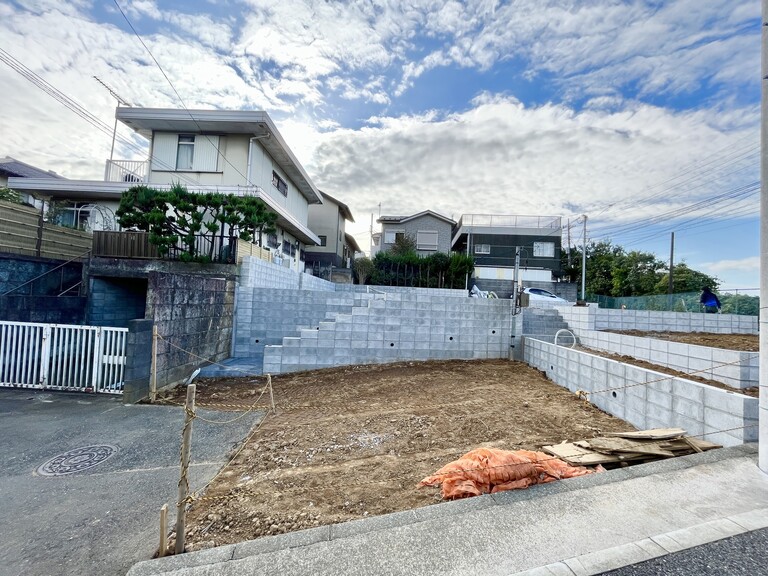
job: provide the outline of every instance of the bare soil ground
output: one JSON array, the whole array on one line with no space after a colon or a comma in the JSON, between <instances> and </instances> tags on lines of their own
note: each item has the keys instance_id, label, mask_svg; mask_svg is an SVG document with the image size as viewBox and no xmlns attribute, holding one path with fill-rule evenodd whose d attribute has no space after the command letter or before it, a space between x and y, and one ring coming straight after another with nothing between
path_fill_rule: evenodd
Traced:
<instances>
[{"instance_id":1,"label":"bare soil ground","mask_svg":"<svg viewBox=\"0 0 768 576\"><path fill-rule=\"evenodd\" d=\"M632 426L601 411L545 378L543 374L523 363L493 360L477 361L411 362L383 365L336 368L278 376L272 380L278 415L267 417L205 493L205 498L193 503L187 525L188 549L198 549L429 505L440 500L438 489L415 487L420 480L471 449L482 446L509 449L540 449L543 445L594 437L606 432L633 430ZM197 381L197 405L229 410L253 404L264 386L265 378L252 379L202 379ZM183 391L177 391L173 401L182 401ZM258 404L265 406L266 395Z\"/></svg>"}]
</instances>

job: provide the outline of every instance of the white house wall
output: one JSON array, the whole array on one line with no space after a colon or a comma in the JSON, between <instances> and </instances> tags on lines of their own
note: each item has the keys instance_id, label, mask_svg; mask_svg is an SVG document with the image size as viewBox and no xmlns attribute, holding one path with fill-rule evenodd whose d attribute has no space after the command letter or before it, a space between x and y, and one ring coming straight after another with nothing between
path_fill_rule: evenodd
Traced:
<instances>
[{"instance_id":1,"label":"white house wall","mask_svg":"<svg viewBox=\"0 0 768 576\"><path fill-rule=\"evenodd\" d=\"M274 161L257 140L254 140L251 150L251 182L261 187L275 202L293 215L299 222L306 223L308 219L308 204L306 199L298 190L294 183ZM272 173L273 169L287 184L287 197L283 195L277 188L272 185Z\"/></svg>"}]
</instances>

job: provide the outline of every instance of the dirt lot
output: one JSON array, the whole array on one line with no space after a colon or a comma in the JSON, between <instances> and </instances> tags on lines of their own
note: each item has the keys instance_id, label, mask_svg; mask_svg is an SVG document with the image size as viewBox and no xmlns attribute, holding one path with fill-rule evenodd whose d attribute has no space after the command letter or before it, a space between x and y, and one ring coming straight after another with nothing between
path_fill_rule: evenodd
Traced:
<instances>
[{"instance_id":1,"label":"dirt lot","mask_svg":"<svg viewBox=\"0 0 768 576\"><path fill-rule=\"evenodd\" d=\"M702 333L694 332L690 333L676 332L647 332L635 330L622 331L608 330L608 332L673 341L689 344L705 346L724 349L744 351L759 351L759 336L750 334L730 334Z\"/></svg>"},{"instance_id":2,"label":"dirt lot","mask_svg":"<svg viewBox=\"0 0 768 576\"><path fill-rule=\"evenodd\" d=\"M233 460L207 490L206 499L193 503L188 523L188 548L198 549L428 505L440 501L437 488L416 488L418 481L469 450L481 446L509 449L538 449L547 444L593 437L609 431L633 430L632 426L603 412L546 379L541 373L523 363L494 360L488 361L409 362L396 364L338 368L279 376L272 380L278 415L267 417ZM253 404L266 379L214 379L197 381L197 404L208 407L227 403L226 409ZM173 401L182 399L179 391Z\"/></svg>"}]
</instances>

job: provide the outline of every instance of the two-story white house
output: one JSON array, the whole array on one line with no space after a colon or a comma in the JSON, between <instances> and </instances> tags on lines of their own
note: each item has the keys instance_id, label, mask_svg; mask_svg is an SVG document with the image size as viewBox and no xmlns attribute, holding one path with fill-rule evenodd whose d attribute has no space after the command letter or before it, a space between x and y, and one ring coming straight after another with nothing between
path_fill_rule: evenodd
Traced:
<instances>
[{"instance_id":1,"label":"two-story white house","mask_svg":"<svg viewBox=\"0 0 768 576\"><path fill-rule=\"evenodd\" d=\"M262 199L271 211L277 214L277 233L264 238L264 245L279 254L278 261L296 270L303 270L304 247L319 245L321 240L308 227L308 205L322 203L322 196L266 112L231 110L190 110L124 107L117 107L116 119L134 130L148 141L147 159L137 161L107 160L104 181L27 178L9 178L9 186L21 192L33 193L36 197L72 205L78 211L81 221L90 221L92 229L115 229L108 216L117 210L122 192L139 183L162 189L181 182L190 192L217 192L225 194L252 195ZM94 212L101 214L100 218L91 217Z\"/></svg>"}]
</instances>

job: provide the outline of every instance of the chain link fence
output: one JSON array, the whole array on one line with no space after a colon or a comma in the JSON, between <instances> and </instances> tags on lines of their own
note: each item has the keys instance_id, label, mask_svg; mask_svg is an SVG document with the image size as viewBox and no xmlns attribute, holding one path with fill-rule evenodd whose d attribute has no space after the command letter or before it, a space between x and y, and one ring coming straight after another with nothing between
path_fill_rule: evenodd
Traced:
<instances>
[{"instance_id":1,"label":"chain link fence","mask_svg":"<svg viewBox=\"0 0 768 576\"><path fill-rule=\"evenodd\" d=\"M704 312L703 306L699 304L700 292L685 292L683 293L639 296L633 297L614 297L598 295L587 295L587 301L599 303L600 308L659 311L690 312ZM759 315L759 296L737 293L718 294L721 304L721 313L741 315Z\"/></svg>"}]
</instances>

